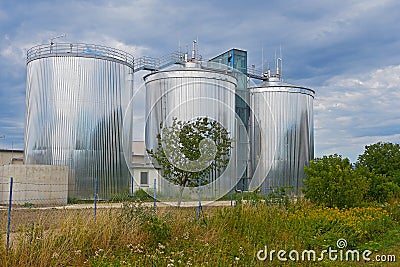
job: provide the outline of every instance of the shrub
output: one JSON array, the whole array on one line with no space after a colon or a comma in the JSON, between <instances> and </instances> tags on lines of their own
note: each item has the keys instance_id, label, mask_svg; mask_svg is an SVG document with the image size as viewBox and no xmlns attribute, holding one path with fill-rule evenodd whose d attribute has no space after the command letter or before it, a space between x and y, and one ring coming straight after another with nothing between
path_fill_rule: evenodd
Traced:
<instances>
[{"instance_id":1,"label":"shrub","mask_svg":"<svg viewBox=\"0 0 400 267\"><path fill-rule=\"evenodd\" d=\"M314 203L325 206L342 208L359 206L363 205L369 186L367 178L351 166L349 159L336 155L325 156L322 158L318 158L310 162L310 166L305 168L306 179L304 181L306 187L303 191L307 199Z\"/></svg>"},{"instance_id":2,"label":"shrub","mask_svg":"<svg viewBox=\"0 0 400 267\"><path fill-rule=\"evenodd\" d=\"M132 199L134 201L153 201L154 198L152 196L142 189L139 189L135 191L133 196Z\"/></svg>"},{"instance_id":3,"label":"shrub","mask_svg":"<svg viewBox=\"0 0 400 267\"><path fill-rule=\"evenodd\" d=\"M112 194L109 200L111 202L125 202L130 200L130 195L128 191L125 191L125 192L114 194Z\"/></svg>"}]
</instances>

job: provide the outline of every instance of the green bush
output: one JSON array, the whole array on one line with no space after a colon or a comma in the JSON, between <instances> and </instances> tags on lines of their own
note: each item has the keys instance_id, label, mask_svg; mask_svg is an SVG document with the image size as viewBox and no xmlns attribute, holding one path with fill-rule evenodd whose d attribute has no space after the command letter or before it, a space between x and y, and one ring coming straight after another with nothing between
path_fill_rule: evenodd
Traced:
<instances>
[{"instance_id":1,"label":"green bush","mask_svg":"<svg viewBox=\"0 0 400 267\"><path fill-rule=\"evenodd\" d=\"M243 203L247 203L251 205L253 205L260 202L264 198L259 190L254 190L256 191L244 191L240 193L237 192L233 193L233 200L235 201L235 205L240 205Z\"/></svg>"},{"instance_id":2,"label":"green bush","mask_svg":"<svg viewBox=\"0 0 400 267\"><path fill-rule=\"evenodd\" d=\"M335 154L336 155L325 156L322 158L318 158L310 162L310 166L305 168L306 179L304 181L306 187L303 191L305 195L304 196L312 202L323 206L343 208L362 206L365 201L365 197L369 188L368 179L355 169L353 167L348 159Z\"/></svg>"},{"instance_id":3,"label":"green bush","mask_svg":"<svg viewBox=\"0 0 400 267\"><path fill-rule=\"evenodd\" d=\"M26 207L28 207L29 208L34 206L34 204L30 202L26 202L21 206Z\"/></svg>"},{"instance_id":4,"label":"green bush","mask_svg":"<svg viewBox=\"0 0 400 267\"><path fill-rule=\"evenodd\" d=\"M159 218L156 216L152 216L143 224L142 228L145 232L149 233L149 237L148 241L149 245L157 246L159 244L164 244L170 240L171 236L171 228L167 222L161 218Z\"/></svg>"},{"instance_id":5,"label":"green bush","mask_svg":"<svg viewBox=\"0 0 400 267\"><path fill-rule=\"evenodd\" d=\"M151 195L144 190L143 189L139 189L135 191L133 196L132 199L134 201L153 201L154 199Z\"/></svg>"},{"instance_id":6,"label":"green bush","mask_svg":"<svg viewBox=\"0 0 400 267\"><path fill-rule=\"evenodd\" d=\"M293 190L293 186L281 186L283 187L270 188L271 192L265 196L265 200L267 204L277 204L281 205L285 207L288 207L291 202L290 199L290 194Z\"/></svg>"},{"instance_id":7,"label":"green bush","mask_svg":"<svg viewBox=\"0 0 400 267\"><path fill-rule=\"evenodd\" d=\"M126 192L111 195L110 199L108 200L111 202L124 202L129 201L131 197L130 196L129 191L124 191Z\"/></svg>"}]
</instances>

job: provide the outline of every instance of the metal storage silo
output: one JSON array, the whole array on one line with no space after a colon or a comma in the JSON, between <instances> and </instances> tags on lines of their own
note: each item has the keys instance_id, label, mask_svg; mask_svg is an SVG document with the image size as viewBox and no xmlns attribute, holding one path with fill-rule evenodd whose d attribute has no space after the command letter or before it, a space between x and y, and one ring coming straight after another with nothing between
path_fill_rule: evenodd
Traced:
<instances>
[{"instance_id":1,"label":"metal storage silo","mask_svg":"<svg viewBox=\"0 0 400 267\"><path fill-rule=\"evenodd\" d=\"M262 183L261 187L264 193L268 193L272 190L282 187L291 187L294 193L300 193L300 189L304 178L304 168L314 156L313 113L313 101L315 92L308 88L293 85L282 82L279 75L270 77L260 84L250 88L251 117L252 133L251 157L253 176L251 186L253 190Z\"/></svg>"},{"instance_id":2,"label":"metal storage silo","mask_svg":"<svg viewBox=\"0 0 400 267\"><path fill-rule=\"evenodd\" d=\"M113 194L121 193L128 189L130 173L124 157L123 149L131 150L131 140L122 141L123 117L132 95L133 87L133 56L125 52L115 49L98 45L61 43L56 44L34 46L27 53L27 74L25 146L25 163L30 164L63 165L69 166L69 175L68 198L86 199L93 198L94 186L94 179L98 177L98 192L99 198L108 198ZM131 125L125 125L125 130L131 131Z\"/></svg>"},{"instance_id":3,"label":"metal storage silo","mask_svg":"<svg viewBox=\"0 0 400 267\"><path fill-rule=\"evenodd\" d=\"M237 124L236 123L237 117L235 113L235 90L238 80L228 72L226 66L219 70L207 68L207 62L186 62L184 67L176 69L160 71L150 74L144 77L146 89L146 117L145 140L147 149L157 149L157 136L160 132L160 122L164 125L170 125L174 117L181 121L189 121L199 117L208 117L220 123L229 133L231 138L235 138ZM233 149L229 164L223 174L215 181L202 187L202 199L208 199L217 198L229 191L237 182L236 178L236 153ZM162 179L161 188L163 197L171 197L176 192L177 187L167 181ZM197 199L197 194L183 196L187 199Z\"/></svg>"}]
</instances>

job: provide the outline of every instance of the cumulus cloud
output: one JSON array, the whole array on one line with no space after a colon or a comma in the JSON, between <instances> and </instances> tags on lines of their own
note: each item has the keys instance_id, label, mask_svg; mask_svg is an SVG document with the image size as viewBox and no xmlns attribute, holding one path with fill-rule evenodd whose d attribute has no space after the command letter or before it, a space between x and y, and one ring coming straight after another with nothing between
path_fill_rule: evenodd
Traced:
<instances>
[{"instance_id":1,"label":"cumulus cloud","mask_svg":"<svg viewBox=\"0 0 400 267\"><path fill-rule=\"evenodd\" d=\"M146 55L148 55L149 49L148 47L138 45L128 44L111 36L103 34L102 34L92 39L92 42L96 44L100 44L114 48L124 51L131 54L136 58Z\"/></svg>"},{"instance_id":2,"label":"cumulus cloud","mask_svg":"<svg viewBox=\"0 0 400 267\"><path fill-rule=\"evenodd\" d=\"M363 152L363 147L368 144L380 141L384 141L399 142L400 126L400 119L397 114L400 114L400 107L398 104L400 101L400 65L396 65L374 70L367 73L350 76L336 76L329 80L326 85L318 89L319 93L315 104L316 146L318 155L330 153L347 153L350 158L354 160L357 156ZM337 144L334 148L338 151L333 151L332 144Z\"/></svg>"}]
</instances>

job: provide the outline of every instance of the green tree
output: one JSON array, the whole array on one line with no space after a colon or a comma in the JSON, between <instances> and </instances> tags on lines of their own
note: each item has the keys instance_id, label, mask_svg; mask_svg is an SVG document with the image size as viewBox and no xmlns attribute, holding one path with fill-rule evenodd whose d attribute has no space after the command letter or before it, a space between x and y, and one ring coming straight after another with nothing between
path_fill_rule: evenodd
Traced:
<instances>
[{"instance_id":1,"label":"green tree","mask_svg":"<svg viewBox=\"0 0 400 267\"><path fill-rule=\"evenodd\" d=\"M305 167L306 178L303 183L307 186L303 190L305 197L311 201L311 202L329 207L336 207L341 208L352 207L361 205L364 201L365 196L368 190L368 179L355 169L354 169L348 158L343 158L339 155L335 154L335 155L324 156L311 161L309 167Z\"/></svg>"},{"instance_id":2,"label":"green tree","mask_svg":"<svg viewBox=\"0 0 400 267\"><path fill-rule=\"evenodd\" d=\"M357 167L364 167L368 169L368 170L377 174L381 174L392 177L398 175L400 171L400 144L378 142L372 145L366 146L364 153L359 156L357 163Z\"/></svg>"},{"instance_id":3,"label":"green tree","mask_svg":"<svg viewBox=\"0 0 400 267\"><path fill-rule=\"evenodd\" d=\"M210 183L211 173L218 173L224 169L229 162L229 158L232 141L226 129L220 123L205 117L186 122L179 121L174 117L172 125L161 128L161 134L157 135L158 144L156 149L147 150L147 152L158 164L161 168L162 176L169 181L179 186L179 193L178 206L180 206L185 187L196 187L200 180L202 185Z\"/></svg>"},{"instance_id":4,"label":"green tree","mask_svg":"<svg viewBox=\"0 0 400 267\"><path fill-rule=\"evenodd\" d=\"M358 170L366 175L370 182L370 188L368 192L369 200L376 201L382 203L388 201L392 198L398 197L400 194L400 145L398 144L379 142L373 145L365 146L365 152L359 156L356 165Z\"/></svg>"}]
</instances>

